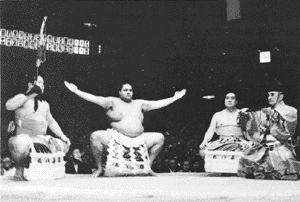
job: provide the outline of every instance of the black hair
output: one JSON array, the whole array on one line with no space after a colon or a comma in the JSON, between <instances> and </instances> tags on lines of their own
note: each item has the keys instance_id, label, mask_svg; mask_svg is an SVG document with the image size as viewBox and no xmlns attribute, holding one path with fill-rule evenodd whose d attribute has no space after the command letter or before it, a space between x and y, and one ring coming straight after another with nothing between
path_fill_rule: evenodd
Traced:
<instances>
[{"instance_id":1,"label":"black hair","mask_svg":"<svg viewBox=\"0 0 300 202\"><path fill-rule=\"evenodd\" d=\"M35 81L37 81L39 75L40 76L44 79L44 76L40 74L38 75L27 75L25 76L26 82L26 84L30 83L34 84Z\"/></svg>"},{"instance_id":2,"label":"black hair","mask_svg":"<svg viewBox=\"0 0 300 202\"><path fill-rule=\"evenodd\" d=\"M40 76L44 79L44 77L41 74L37 75L26 75L26 77L25 75L27 84L29 83L34 84L35 81L37 81L39 75ZM45 100L45 98L44 94L41 94L37 96L34 99L34 111L36 112L38 108L38 101L42 101L41 102Z\"/></svg>"},{"instance_id":3,"label":"black hair","mask_svg":"<svg viewBox=\"0 0 300 202\"><path fill-rule=\"evenodd\" d=\"M29 84L27 83L32 83L33 84L36 80L37 82L37 76L35 75L26 75L26 83Z\"/></svg>"},{"instance_id":4,"label":"black hair","mask_svg":"<svg viewBox=\"0 0 300 202\"><path fill-rule=\"evenodd\" d=\"M226 92L224 96L224 100L225 99L227 94L231 93L235 94L235 98L237 102L239 99L238 93L234 91L230 91L230 90Z\"/></svg>"},{"instance_id":5,"label":"black hair","mask_svg":"<svg viewBox=\"0 0 300 202\"><path fill-rule=\"evenodd\" d=\"M127 84L129 84L132 88L132 85L130 81L122 81L124 82L120 82L118 85L118 91L121 91L124 85Z\"/></svg>"}]
</instances>

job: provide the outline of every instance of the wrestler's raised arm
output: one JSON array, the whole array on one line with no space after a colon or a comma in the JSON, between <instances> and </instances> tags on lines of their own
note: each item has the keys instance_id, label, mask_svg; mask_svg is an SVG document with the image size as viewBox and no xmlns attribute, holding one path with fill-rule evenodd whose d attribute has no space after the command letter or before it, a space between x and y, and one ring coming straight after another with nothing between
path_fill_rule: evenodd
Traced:
<instances>
[{"instance_id":1,"label":"wrestler's raised arm","mask_svg":"<svg viewBox=\"0 0 300 202\"><path fill-rule=\"evenodd\" d=\"M77 88L77 86L71 83L65 81L64 83L69 90L77 95L82 98L90 102L92 102L96 104L98 104L104 108L107 109L112 106L112 100L106 97L98 96L93 95L82 91Z\"/></svg>"},{"instance_id":2,"label":"wrestler's raised arm","mask_svg":"<svg viewBox=\"0 0 300 202\"><path fill-rule=\"evenodd\" d=\"M183 90L175 92L174 96L169 98L164 99L155 101L152 101L142 100L142 107L143 111L148 111L162 108L169 105L170 104L176 101L176 100L180 99L186 94L186 90L184 88Z\"/></svg>"},{"instance_id":3,"label":"wrestler's raised arm","mask_svg":"<svg viewBox=\"0 0 300 202\"><path fill-rule=\"evenodd\" d=\"M67 137L62 131L60 127L56 121L53 117L50 111L50 107L48 103L47 102L48 107L47 105L47 113L46 117L48 124L48 125L52 132L64 142L70 146L71 144L70 140Z\"/></svg>"},{"instance_id":4,"label":"wrestler's raised arm","mask_svg":"<svg viewBox=\"0 0 300 202\"><path fill-rule=\"evenodd\" d=\"M6 109L10 111L13 111L17 109L18 108L22 107L25 102L35 97L42 92L41 88L36 85L33 85L33 87L29 89L28 90L26 94L19 94L10 99L6 102Z\"/></svg>"},{"instance_id":5,"label":"wrestler's raised arm","mask_svg":"<svg viewBox=\"0 0 300 202\"><path fill-rule=\"evenodd\" d=\"M204 138L202 142L199 147L201 148L199 149L204 149L209 141L212 139L214 134L216 130L217 120L217 114L216 112L213 116L209 127L205 134Z\"/></svg>"}]
</instances>

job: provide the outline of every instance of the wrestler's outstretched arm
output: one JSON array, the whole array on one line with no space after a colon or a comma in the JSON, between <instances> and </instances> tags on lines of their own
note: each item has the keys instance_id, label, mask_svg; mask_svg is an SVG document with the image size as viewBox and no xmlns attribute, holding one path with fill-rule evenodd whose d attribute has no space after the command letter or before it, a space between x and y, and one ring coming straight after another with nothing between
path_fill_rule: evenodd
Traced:
<instances>
[{"instance_id":1,"label":"wrestler's outstretched arm","mask_svg":"<svg viewBox=\"0 0 300 202\"><path fill-rule=\"evenodd\" d=\"M169 105L170 104L174 102L179 99L180 99L186 94L186 90L184 88L183 90L175 92L174 96L169 98L164 99L155 101L149 101L145 100L141 101L144 103L142 105L143 111L148 111L162 108Z\"/></svg>"},{"instance_id":2,"label":"wrestler's outstretched arm","mask_svg":"<svg viewBox=\"0 0 300 202\"><path fill-rule=\"evenodd\" d=\"M203 140L199 147L200 149L204 149L209 141L212 139L216 129L217 120L216 116L217 118L217 114L214 114L211 121L210 125L207 131L206 132Z\"/></svg>"},{"instance_id":3,"label":"wrestler's outstretched arm","mask_svg":"<svg viewBox=\"0 0 300 202\"><path fill-rule=\"evenodd\" d=\"M93 95L82 91L77 88L77 86L71 83L69 83L65 81L64 83L69 90L77 95L82 98L90 102L92 102L101 106L106 109L110 108L112 105L112 99L106 97L98 96Z\"/></svg>"},{"instance_id":4,"label":"wrestler's outstretched arm","mask_svg":"<svg viewBox=\"0 0 300 202\"><path fill-rule=\"evenodd\" d=\"M70 146L71 144L70 140L67 137L62 131L60 127L56 121L53 117L50 111L50 107L48 103L47 104L47 114L46 118L47 118L48 125L52 132L64 142Z\"/></svg>"}]
</instances>

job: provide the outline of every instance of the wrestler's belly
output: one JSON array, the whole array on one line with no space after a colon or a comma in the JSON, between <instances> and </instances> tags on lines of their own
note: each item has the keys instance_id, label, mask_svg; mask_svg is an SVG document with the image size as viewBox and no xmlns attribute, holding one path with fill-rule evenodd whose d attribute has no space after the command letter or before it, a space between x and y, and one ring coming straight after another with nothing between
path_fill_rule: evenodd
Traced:
<instances>
[{"instance_id":1,"label":"wrestler's belly","mask_svg":"<svg viewBox=\"0 0 300 202\"><path fill-rule=\"evenodd\" d=\"M16 132L17 136L19 134L26 134L28 135L32 138L34 138L38 136L39 135L44 135L46 134L46 130L31 129L23 128L17 128Z\"/></svg>"},{"instance_id":2,"label":"wrestler's belly","mask_svg":"<svg viewBox=\"0 0 300 202\"><path fill-rule=\"evenodd\" d=\"M136 137L140 135L144 132L144 128L141 121L137 118L127 117L129 118L123 118L121 121L117 122L113 122L112 121L111 126L119 132L127 136L132 137Z\"/></svg>"},{"instance_id":3,"label":"wrestler's belly","mask_svg":"<svg viewBox=\"0 0 300 202\"><path fill-rule=\"evenodd\" d=\"M243 135L241 128L232 126L227 126L229 127L221 127L217 128L216 133L221 137L219 138L230 137L242 137Z\"/></svg>"},{"instance_id":4,"label":"wrestler's belly","mask_svg":"<svg viewBox=\"0 0 300 202\"><path fill-rule=\"evenodd\" d=\"M30 136L45 135L47 131L48 125L46 120L42 117L35 117L31 119L22 117L16 120L17 127L16 128L17 135L18 134L26 134Z\"/></svg>"},{"instance_id":5,"label":"wrestler's belly","mask_svg":"<svg viewBox=\"0 0 300 202\"><path fill-rule=\"evenodd\" d=\"M242 139L244 139L244 137L242 136L236 136L224 135L220 135L219 138L220 139L228 138L235 137Z\"/></svg>"}]
</instances>

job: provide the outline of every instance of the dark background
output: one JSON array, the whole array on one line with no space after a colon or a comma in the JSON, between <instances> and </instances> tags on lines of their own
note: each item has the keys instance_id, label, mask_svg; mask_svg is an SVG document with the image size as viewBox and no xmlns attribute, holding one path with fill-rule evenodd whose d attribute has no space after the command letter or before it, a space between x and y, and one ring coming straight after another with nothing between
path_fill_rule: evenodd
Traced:
<instances>
[{"instance_id":1,"label":"dark background","mask_svg":"<svg viewBox=\"0 0 300 202\"><path fill-rule=\"evenodd\" d=\"M108 128L108 124L103 109L80 98L69 92L63 83L64 79L73 82L82 90L96 95L111 96L118 96L117 87L118 82L129 78L133 85L135 98L155 100L173 96L176 90L187 89L187 93L184 98L165 108L147 113L144 121L146 131L171 131L170 135L175 135L185 130L193 134L200 143L214 113L224 107L224 97L228 90L233 88L239 92L239 108L246 107L267 106L267 93L263 87L275 79L280 80L289 90L286 95L286 103L300 110L300 67L300 40L299 36L300 20L300 9L298 0L241 0L241 19L227 21L226 0L200 0L198 1L46 1L1 1L1 28L12 30L21 30L25 32L38 33L44 16L48 16L46 27L47 34L87 40L91 40L91 54L87 56L75 54L47 52L47 61L41 66L40 71L44 76L46 88L45 94L50 105L52 114L74 145L88 145L89 133L95 130ZM35 72L36 51L22 48L1 46L1 140L2 152L7 153L7 141L9 137L6 131L8 123L13 117L13 113L5 110L5 102L17 93L24 92L27 85L23 80L25 74L31 74ZM263 64L259 63L259 50L271 50L271 63ZM216 95L216 99L204 100L203 96L209 94ZM98 44L102 46L101 54L96 53ZM94 23L96 27L87 27L83 23Z\"/></svg>"}]
</instances>

